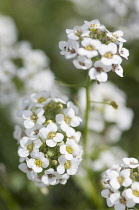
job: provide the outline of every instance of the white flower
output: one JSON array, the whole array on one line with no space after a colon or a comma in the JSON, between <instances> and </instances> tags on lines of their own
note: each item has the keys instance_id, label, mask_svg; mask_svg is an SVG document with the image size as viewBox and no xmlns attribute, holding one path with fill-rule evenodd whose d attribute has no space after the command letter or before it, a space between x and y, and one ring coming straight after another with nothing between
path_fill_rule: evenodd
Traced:
<instances>
[{"instance_id":1,"label":"white flower","mask_svg":"<svg viewBox=\"0 0 139 210\"><path fill-rule=\"evenodd\" d=\"M99 81L100 82L106 82L108 77L106 72L109 72L112 68L112 66L105 65L99 60L98 62L97 60L94 64L94 68L91 68L89 71L90 80L91 79L95 79Z\"/></svg>"},{"instance_id":2,"label":"white flower","mask_svg":"<svg viewBox=\"0 0 139 210\"><path fill-rule=\"evenodd\" d=\"M118 75L121 77L123 77L123 69L121 65L117 64L113 64L112 67L112 71L113 71Z\"/></svg>"},{"instance_id":3,"label":"white flower","mask_svg":"<svg viewBox=\"0 0 139 210\"><path fill-rule=\"evenodd\" d=\"M79 43L77 41L73 40L70 40L69 38L68 42L62 41L59 42L59 48L63 51L59 52L62 54L60 55L65 55L66 60L67 59L70 59L76 56L77 55L77 51L79 47Z\"/></svg>"},{"instance_id":4,"label":"white flower","mask_svg":"<svg viewBox=\"0 0 139 210\"><path fill-rule=\"evenodd\" d=\"M58 177L59 179L59 175L56 171L55 172L53 168L49 168L51 169L46 170L43 176L42 177L42 182L47 185L55 185L57 182Z\"/></svg>"},{"instance_id":5,"label":"white flower","mask_svg":"<svg viewBox=\"0 0 139 210\"><path fill-rule=\"evenodd\" d=\"M58 124L62 124L65 123L70 126L75 127L77 127L80 123L81 121L82 123L82 119L80 117L76 116L75 117L75 112L72 108L68 108L64 110L63 109L63 114L57 114L56 117L56 121Z\"/></svg>"},{"instance_id":6,"label":"white flower","mask_svg":"<svg viewBox=\"0 0 139 210\"><path fill-rule=\"evenodd\" d=\"M64 184L66 184L68 179L69 179L69 174L65 173L65 174L60 175L59 180L58 180L60 184L66 185Z\"/></svg>"},{"instance_id":7,"label":"white flower","mask_svg":"<svg viewBox=\"0 0 139 210\"><path fill-rule=\"evenodd\" d=\"M87 58L92 58L98 55L98 51L97 51L101 45L101 42L98 40L89 38L85 38L81 43L83 47L84 48L79 48L78 51L79 55L89 57Z\"/></svg>"},{"instance_id":8,"label":"white flower","mask_svg":"<svg viewBox=\"0 0 139 210\"><path fill-rule=\"evenodd\" d=\"M106 65L119 64L121 64L122 60L120 56L115 54L117 53L117 45L113 43L109 43L108 45L102 44L99 49L98 48L100 54L102 55L101 62Z\"/></svg>"},{"instance_id":9,"label":"white flower","mask_svg":"<svg viewBox=\"0 0 139 210\"><path fill-rule=\"evenodd\" d=\"M39 131L42 127L42 125L34 125L34 127L29 129L27 129L26 128L25 133L30 139L31 140L35 140L39 138Z\"/></svg>"},{"instance_id":10,"label":"white flower","mask_svg":"<svg viewBox=\"0 0 139 210\"><path fill-rule=\"evenodd\" d=\"M47 158L45 158L44 154L41 152L35 152L33 153L32 154L32 158L26 160L27 162L27 166L32 169L33 169L34 172L38 173L42 172L43 168L47 168L49 165L49 159Z\"/></svg>"},{"instance_id":11,"label":"white flower","mask_svg":"<svg viewBox=\"0 0 139 210\"><path fill-rule=\"evenodd\" d=\"M76 144L74 140L70 139L68 139L66 143L66 144L61 145L60 148L60 153L66 156L64 157L68 160L70 160L74 158L72 157L78 156L80 153L80 148L78 144L77 143Z\"/></svg>"},{"instance_id":12,"label":"white flower","mask_svg":"<svg viewBox=\"0 0 139 210\"><path fill-rule=\"evenodd\" d=\"M135 168L139 167L139 164L137 159L133 158L123 158L123 161L125 165L131 168Z\"/></svg>"},{"instance_id":13,"label":"white flower","mask_svg":"<svg viewBox=\"0 0 139 210\"><path fill-rule=\"evenodd\" d=\"M120 43L119 48L119 52L120 56L121 56L127 59L128 61L129 51L129 50L125 48L123 48L123 43Z\"/></svg>"},{"instance_id":14,"label":"white flower","mask_svg":"<svg viewBox=\"0 0 139 210\"><path fill-rule=\"evenodd\" d=\"M65 132L67 137L68 137L67 140L69 139L73 139L77 144L80 140L81 134L81 132L77 131L77 132L71 127L69 127L66 123L62 123L64 124L61 124L61 129Z\"/></svg>"},{"instance_id":15,"label":"white flower","mask_svg":"<svg viewBox=\"0 0 139 210\"><path fill-rule=\"evenodd\" d=\"M31 92L36 92L44 90L51 91L52 88L54 88L54 76L53 72L47 69L46 71L46 69L44 70L34 74L31 79L28 79L25 85L26 87L27 92L29 89L30 91Z\"/></svg>"},{"instance_id":16,"label":"white flower","mask_svg":"<svg viewBox=\"0 0 139 210\"><path fill-rule=\"evenodd\" d=\"M21 137L22 139L23 131L20 126L16 125L15 126L13 136L18 142L19 144Z\"/></svg>"},{"instance_id":17,"label":"white flower","mask_svg":"<svg viewBox=\"0 0 139 210\"><path fill-rule=\"evenodd\" d=\"M40 147L42 144L40 140L38 139L39 140L35 140L33 141L29 139L29 138L25 136L26 137L23 137L20 141L20 147L18 151L19 156L22 157L26 157L35 150L39 148L40 148Z\"/></svg>"},{"instance_id":18,"label":"white flower","mask_svg":"<svg viewBox=\"0 0 139 210\"><path fill-rule=\"evenodd\" d=\"M49 96L49 93L46 91L44 90L38 93L35 93L31 95L32 101L35 102L36 107L42 107L46 105L47 104L47 100Z\"/></svg>"},{"instance_id":19,"label":"white flower","mask_svg":"<svg viewBox=\"0 0 139 210\"><path fill-rule=\"evenodd\" d=\"M7 16L0 16L0 45L9 46L15 43L17 39L17 32L15 24L13 20L11 20L13 19Z\"/></svg>"},{"instance_id":20,"label":"white flower","mask_svg":"<svg viewBox=\"0 0 139 210\"><path fill-rule=\"evenodd\" d=\"M85 35L86 35L86 31L89 35L90 31L86 30L88 29L87 25L83 24L85 25L80 26L76 26L72 29L66 29L66 31L68 38L73 40L77 40L81 37Z\"/></svg>"},{"instance_id":21,"label":"white flower","mask_svg":"<svg viewBox=\"0 0 139 210\"><path fill-rule=\"evenodd\" d=\"M110 198L113 193L114 192L108 189L105 189L101 191L101 193L102 197L106 198L106 200L108 207L112 207L114 204L115 203L111 201L113 201L113 199L110 199Z\"/></svg>"},{"instance_id":22,"label":"white flower","mask_svg":"<svg viewBox=\"0 0 139 210\"><path fill-rule=\"evenodd\" d=\"M104 29L105 31L105 26L104 25L100 25L100 22L96 19L89 22L90 21L84 21L85 24L91 29L99 29L103 31Z\"/></svg>"},{"instance_id":23,"label":"white flower","mask_svg":"<svg viewBox=\"0 0 139 210\"><path fill-rule=\"evenodd\" d=\"M24 57L24 62L25 68L36 69L41 69L47 67L49 63L49 59L48 58L43 51L39 50L32 50L28 52Z\"/></svg>"},{"instance_id":24,"label":"white flower","mask_svg":"<svg viewBox=\"0 0 139 210\"><path fill-rule=\"evenodd\" d=\"M46 144L50 147L54 147L58 144L57 143L62 141L64 137L63 134L57 132L57 128L58 129L56 124L52 123L51 123L46 126L48 127L44 127L40 129L39 133L42 138L46 140Z\"/></svg>"},{"instance_id":25,"label":"white flower","mask_svg":"<svg viewBox=\"0 0 139 210\"><path fill-rule=\"evenodd\" d=\"M108 177L110 178L110 182L109 183L112 187L114 189L118 189L122 186L127 187L131 185L132 183L132 181L130 177L130 171L129 169L125 169L119 172L113 170L109 172Z\"/></svg>"},{"instance_id":26,"label":"white flower","mask_svg":"<svg viewBox=\"0 0 139 210\"><path fill-rule=\"evenodd\" d=\"M127 206L129 208L130 208L135 206L135 202L133 200L126 198L125 191L123 191L121 197L119 194L119 198L115 201L115 207L114 205L115 210L125 210Z\"/></svg>"},{"instance_id":27,"label":"white flower","mask_svg":"<svg viewBox=\"0 0 139 210\"><path fill-rule=\"evenodd\" d=\"M134 201L132 202L139 203L139 183L138 182L134 182L131 186L132 187L125 190L125 195L128 199L132 199Z\"/></svg>"},{"instance_id":28,"label":"white flower","mask_svg":"<svg viewBox=\"0 0 139 210\"><path fill-rule=\"evenodd\" d=\"M123 42L121 43L126 42L126 40L122 38L123 34L123 31L119 30L114 32L113 33L109 32L108 31L107 36L111 38L116 41Z\"/></svg>"},{"instance_id":29,"label":"white flower","mask_svg":"<svg viewBox=\"0 0 139 210\"><path fill-rule=\"evenodd\" d=\"M37 173L33 171L33 170L28 167L26 163L23 163L19 164L18 168L22 171L27 174L28 179L33 181L36 180L37 176Z\"/></svg>"},{"instance_id":30,"label":"white flower","mask_svg":"<svg viewBox=\"0 0 139 210\"><path fill-rule=\"evenodd\" d=\"M39 108L34 112L33 112L29 110L27 110L23 111L22 117L25 119L24 122L25 129L26 128L28 129L31 128L36 124L39 124L40 125L44 123L45 121L45 117L43 116L44 112L44 109L43 108Z\"/></svg>"},{"instance_id":31,"label":"white flower","mask_svg":"<svg viewBox=\"0 0 139 210\"><path fill-rule=\"evenodd\" d=\"M65 155L61 155L58 159L58 160L60 164L57 168L57 172L60 174L63 174L65 171L66 169L67 173L67 174L71 175L75 175L78 169L78 168L80 161L78 159L74 158L71 160L67 160L65 157Z\"/></svg>"},{"instance_id":32,"label":"white flower","mask_svg":"<svg viewBox=\"0 0 139 210\"><path fill-rule=\"evenodd\" d=\"M73 63L76 68L79 69L87 70L87 69L91 68L92 64L92 63L91 59L89 59L84 56L79 56L78 55L77 60L73 60Z\"/></svg>"},{"instance_id":33,"label":"white flower","mask_svg":"<svg viewBox=\"0 0 139 210\"><path fill-rule=\"evenodd\" d=\"M31 110L33 105L29 99L26 98L22 100L22 108L18 110L17 115L18 117L22 117L22 115L25 109L26 110Z\"/></svg>"}]
</instances>

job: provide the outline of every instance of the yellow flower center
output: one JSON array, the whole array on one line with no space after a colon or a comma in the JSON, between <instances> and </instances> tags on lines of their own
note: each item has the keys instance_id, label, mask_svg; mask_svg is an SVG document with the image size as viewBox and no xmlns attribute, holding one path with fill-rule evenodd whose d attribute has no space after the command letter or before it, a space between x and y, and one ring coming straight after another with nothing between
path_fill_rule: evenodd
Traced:
<instances>
[{"instance_id":1,"label":"yellow flower center","mask_svg":"<svg viewBox=\"0 0 139 210\"><path fill-rule=\"evenodd\" d=\"M27 145L27 150L30 152L32 152L34 144L32 143L28 144Z\"/></svg>"},{"instance_id":2,"label":"yellow flower center","mask_svg":"<svg viewBox=\"0 0 139 210\"><path fill-rule=\"evenodd\" d=\"M38 118L37 116L38 115L34 113L34 114L31 115L30 119L35 122L36 122Z\"/></svg>"},{"instance_id":3,"label":"yellow flower center","mask_svg":"<svg viewBox=\"0 0 139 210\"><path fill-rule=\"evenodd\" d=\"M75 49L71 48L72 49L68 48L68 52L71 52L69 53L74 54L76 52Z\"/></svg>"},{"instance_id":4,"label":"yellow flower center","mask_svg":"<svg viewBox=\"0 0 139 210\"><path fill-rule=\"evenodd\" d=\"M35 165L38 167L42 167L42 162L38 159L35 160Z\"/></svg>"},{"instance_id":5,"label":"yellow flower center","mask_svg":"<svg viewBox=\"0 0 139 210\"><path fill-rule=\"evenodd\" d=\"M97 27L99 26L96 24L90 24L90 28Z\"/></svg>"},{"instance_id":6,"label":"yellow flower center","mask_svg":"<svg viewBox=\"0 0 139 210\"><path fill-rule=\"evenodd\" d=\"M46 99L45 97L42 97L38 98L38 103L41 103L47 100Z\"/></svg>"},{"instance_id":7,"label":"yellow flower center","mask_svg":"<svg viewBox=\"0 0 139 210\"><path fill-rule=\"evenodd\" d=\"M64 120L69 126L71 122L71 118L68 116L64 116Z\"/></svg>"},{"instance_id":8,"label":"yellow flower center","mask_svg":"<svg viewBox=\"0 0 139 210\"><path fill-rule=\"evenodd\" d=\"M113 54L110 52L108 52L104 54L104 57L109 58L109 59L113 57Z\"/></svg>"},{"instance_id":9,"label":"yellow flower center","mask_svg":"<svg viewBox=\"0 0 139 210\"><path fill-rule=\"evenodd\" d=\"M65 169L69 169L71 166L71 162L69 160L65 162L64 165Z\"/></svg>"},{"instance_id":10,"label":"yellow flower center","mask_svg":"<svg viewBox=\"0 0 139 210\"><path fill-rule=\"evenodd\" d=\"M126 205L126 199L122 196L120 199L120 203L123 203L121 204Z\"/></svg>"},{"instance_id":11,"label":"yellow flower center","mask_svg":"<svg viewBox=\"0 0 139 210\"><path fill-rule=\"evenodd\" d=\"M72 154L74 150L73 149L72 147L68 146L66 146L66 151L70 154Z\"/></svg>"},{"instance_id":12,"label":"yellow flower center","mask_svg":"<svg viewBox=\"0 0 139 210\"><path fill-rule=\"evenodd\" d=\"M80 30L76 30L75 29L74 34L79 37L82 33L82 31Z\"/></svg>"},{"instance_id":13,"label":"yellow flower center","mask_svg":"<svg viewBox=\"0 0 139 210\"><path fill-rule=\"evenodd\" d=\"M56 132L50 132L47 137L47 139L52 139L56 136Z\"/></svg>"},{"instance_id":14,"label":"yellow flower center","mask_svg":"<svg viewBox=\"0 0 139 210\"><path fill-rule=\"evenodd\" d=\"M117 178L117 179L120 184L122 184L124 180L124 178L120 176Z\"/></svg>"},{"instance_id":15,"label":"yellow flower center","mask_svg":"<svg viewBox=\"0 0 139 210\"><path fill-rule=\"evenodd\" d=\"M135 190L132 191L133 195L136 195L134 196L139 197L139 191Z\"/></svg>"},{"instance_id":16,"label":"yellow flower center","mask_svg":"<svg viewBox=\"0 0 139 210\"><path fill-rule=\"evenodd\" d=\"M85 66L85 63L81 62L78 63L82 66Z\"/></svg>"},{"instance_id":17,"label":"yellow flower center","mask_svg":"<svg viewBox=\"0 0 139 210\"><path fill-rule=\"evenodd\" d=\"M83 48L89 51L92 51L96 49L91 45L87 45L89 46L87 46Z\"/></svg>"}]
</instances>

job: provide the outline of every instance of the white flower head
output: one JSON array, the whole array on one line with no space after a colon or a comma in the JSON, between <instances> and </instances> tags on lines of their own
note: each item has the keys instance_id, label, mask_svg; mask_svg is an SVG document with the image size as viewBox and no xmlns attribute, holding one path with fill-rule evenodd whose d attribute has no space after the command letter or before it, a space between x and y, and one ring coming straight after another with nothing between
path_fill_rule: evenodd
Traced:
<instances>
[{"instance_id":1,"label":"white flower head","mask_svg":"<svg viewBox=\"0 0 139 210\"><path fill-rule=\"evenodd\" d=\"M94 68L91 68L89 71L90 80L91 79L95 79L99 81L100 82L106 82L108 77L107 74L107 72L111 71L112 67L113 66L108 65L104 65L100 60L98 62L97 60L94 64Z\"/></svg>"},{"instance_id":2,"label":"white flower head","mask_svg":"<svg viewBox=\"0 0 139 210\"><path fill-rule=\"evenodd\" d=\"M73 40L77 40L81 37L87 34L86 33L90 34L88 33L91 33L86 29L88 29L87 25L83 24L85 25L80 26L76 26L72 29L66 29L67 36L68 38Z\"/></svg>"},{"instance_id":3,"label":"white flower head","mask_svg":"<svg viewBox=\"0 0 139 210\"><path fill-rule=\"evenodd\" d=\"M55 171L53 170L55 169L51 168L47 170L46 170L43 176L42 177L42 182L47 185L53 185L57 184L57 179L59 178L59 174Z\"/></svg>"},{"instance_id":4,"label":"white flower head","mask_svg":"<svg viewBox=\"0 0 139 210\"><path fill-rule=\"evenodd\" d=\"M70 59L76 56L77 54L78 49L79 47L79 43L77 41L73 40L70 40L69 38L68 42L62 41L59 42L59 48L62 50L61 53L63 56L64 54L66 59Z\"/></svg>"},{"instance_id":5,"label":"white flower head","mask_svg":"<svg viewBox=\"0 0 139 210\"><path fill-rule=\"evenodd\" d=\"M131 168L135 168L139 167L139 163L137 159L133 158L123 158L123 161L125 165Z\"/></svg>"},{"instance_id":6,"label":"white flower head","mask_svg":"<svg viewBox=\"0 0 139 210\"><path fill-rule=\"evenodd\" d=\"M43 168L47 168L49 165L49 159L47 158L45 158L44 154L41 152L36 151L32 154L32 158L28 159L27 160L27 166L32 169L33 169L34 172L38 173L42 172Z\"/></svg>"},{"instance_id":7,"label":"white flower head","mask_svg":"<svg viewBox=\"0 0 139 210\"><path fill-rule=\"evenodd\" d=\"M64 155L62 155L58 158L59 164L58 168L57 166L57 171L59 174L63 174L65 171L66 169L67 173L67 174L71 175L75 175L78 169L78 168L80 161L78 159L74 158L71 160L67 160Z\"/></svg>"},{"instance_id":8,"label":"white flower head","mask_svg":"<svg viewBox=\"0 0 139 210\"><path fill-rule=\"evenodd\" d=\"M38 92L40 93L35 93L31 95L32 101L35 102L36 107L42 107L46 105L47 104L47 100L49 96L49 93L48 92L43 90L44 91Z\"/></svg>"},{"instance_id":9,"label":"white flower head","mask_svg":"<svg viewBox=\"0 0 139 210\"><path fill-rule=\"evenodd\" d=\"M36 124L41 125L45 122L45 118L43 114L44 114L44 109L40 108L39 108L34 112L33 112L29 110L27 110L23 111L22 117L25 119L24 122L25 129L26 128L28 129L31 128Z\"/></svg>"},{"instance_id":10,"label":"white flower head","mask_svg":"<svg viewBox=\"0 0 139 210\"><path fill-rule=\"evenodd\" d=\"M40 147L42 144L40 140L38 139L39 140L35 140L33 141L29 139L29 138L25 136L26 137L23 137L20 141L20 147L18 151L19 156L22 157L26 157L37 149L40 148Z\"/></svg>"},{"instance_id":11,"label":"white flower head","mask_svg":"<svg viewBox=\"0 0 139 210\"><path fill-rule=\"evenodd\" d=\"M56 121L58 124L62 124L65 123L70 126L75 127L77 127L80 123L81 121L82 123L82 119L79 117L75 115L75 111L71 108L66 108L68 109L63 110L63 114L60 114L56 115Z\"/></svg>"},{"instance_id":12,"label":"white flower head","mask_svg":"<svg viewBox=\"0 0 139 210\"><path fill-rule=\"evenodd\" d=\"M97 51L101 45L101 42L98 40L97 39L85 38L81 43L83 47L84 48L79 48L78 51L79 55L84 56L86 56L88 58L92 58L97 56L98 55L98 51Z\"/></svg>"},{"instance_id":13,"label":"white flower head","mask_svg":"<svg viewBox=\"0 0 139 210\"><path fill-rule=\"evenodd\" d=\"M116 54L117 52L117 45L113 43L109 43L108 45L102 44L100 48L99 49L99 53L102 55L101 62L106 65L119 64L121 64L122 60L120 56Z\"/></svg>"},{"instance_id":14,"label":"white flower head","mask_svg":"<svg viewBox=\"0 0 139 210\"><path fill-rule=\"evenodd\" d=\"M84 56L78 56L76 60L73 60L73 62L74 66L78 69L86 70L90 68L91 68L92 64L92 63L91 59L87 58Z\"/></svg>"},{"instance_id":15,"label":"white flower head","mask_svg":"<svg viewBox=\"0 0 139 210\"><path fill-rule=\"evenodd\" d=\"M80 148L78 144L76 143L75 142L73 139L68 139L66 143L66 144L61 145L60 148L60 153L66 156L64 157L68 160L70 160L74 158L72 157L78 156L80 153Z\"/></svg>"},{"instance_id":16,"label":"white flower head","mask_svg":"<svg viewBox=\"0 0 139 210\"><path fill-rule=\"evenodd\" d=\"M46 140L46 144L50 147L54 147L58 144L57 143L62 141L64 137L63 134L62 134L58 132L57 133L57 129L58 129L56 124L55 123L51 123L46 126L48 127L44 127L40 129L39 133L42 138Z\"/></svg>"}]
</instances>

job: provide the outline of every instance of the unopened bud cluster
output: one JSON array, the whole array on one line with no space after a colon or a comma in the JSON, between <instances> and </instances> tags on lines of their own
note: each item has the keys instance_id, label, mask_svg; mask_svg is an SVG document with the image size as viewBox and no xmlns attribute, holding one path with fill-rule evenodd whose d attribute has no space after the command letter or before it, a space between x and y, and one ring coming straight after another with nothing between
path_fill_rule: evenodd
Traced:
<instances>
[{"instance_id":1,"label":"unopened bud cluster","mask_svg":"<svg viewBox=\"0 0 139 210\"><path fill-rule=\"evenodd\" d=\"M106 189L104 189L101 193L104 198L106 198L107 204L110 207L114 206L114 210L123 210L128 209L133 207L137 204L139 204L139 163L137 159L133 158L123 158L123 164L119 165L113 165L113 167L112 168L107 170L104 175L104 179L102 181Z\"/></svg>"},{"instance_id":2,"label":"unopened bud cluster","mask_svg":"<svg viewBox=\"0 0 139 210\"><path fill-rule=\"evenodd\" d=\"M82 150L78 143L82 134L78 131L73 128L78 126L82 120L76 115L78 110L76 106L71 102L67 102L61 98L50 95L46 91L42 91L31 95L31 98L23 101L22 108L18 112L18 116L22 117L24 127L22 131L17 125L15 135L17 138L20 145L18 151L20 158L20 163L19 167L22 171L26 173L29 180L35 181L36 185L42 186L55 185L59 183L61 184L65 184L70 175L76 174L79 165L81 161Z\"/></svg>"},{"instance_id":3,"label":"unopened bud cluster","mask_svg":"<svg viewBox=\"0 0 139 210\"><path fill-rule=\"evenodd\" d=\"M78 69L87 70L89 69L89 75L92 80L96 80L99 82L106 82L108 78L107 72L112 71L119 75L119 76L123 77L123 69L121 66L122 61L122 57L128 59L129 51L125 48L123 48L123 43L127 41L122 38L123 32L120 30L113 32L108 31L105 26L100 24L99 20L93 20L89 22L85 20L83 26L76 26L72 29L68 29L66 30L68 41L62 41L58 44L61 50L61 54L64 55L66 59L74 59L73 62L74 66Z\"/></svg>"}]
</instances>

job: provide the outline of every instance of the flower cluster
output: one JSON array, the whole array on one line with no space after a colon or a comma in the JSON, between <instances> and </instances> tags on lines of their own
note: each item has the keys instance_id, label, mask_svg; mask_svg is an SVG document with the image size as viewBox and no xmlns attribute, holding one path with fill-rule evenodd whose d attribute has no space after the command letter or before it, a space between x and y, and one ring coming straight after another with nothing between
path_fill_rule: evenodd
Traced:
<instances>
[{"instance_id":1,"label":"flower cluster","mask_svg":"<svg viewBox=\"0 0 139 210\"><path fill-rule=\"evenodd\" d=\"M92 80L96 80L99 82L106 82L108 78L107 72L112 71L119 75L119 76L123 77L123 69L121 66L122 61L122 57L128 59L129 51L125 48L123 48L123 43L127 41L122 38L124 32L120 31L111 32L107 30L105 26L100 24L99 20L93 20L89 22L85 20L83 26L76 26L72 29L67 29L66 31L68 39L68 42L62 41L58 44L61 50L61 54L64 55L66 59L74 58L73 62L74 66L78 69L87 70L89 69L89 75Z\"/></svg>"},{"instance_id":2,"label":"flower cluster","mask_svg":"<svg viewBox=\"0 0 139 210\"><path fill-rule=\"evenodd\" d=\"M139 204L139 163L137 159L133 158L123 158L123 164L115 165L110 169L109 169L105 172L103 181L102 181L106 189L102 190L101 194L105 199L106 197L107 205L110 207L114 206L115 210L125 210L125 209L134 207L137 204Z\"/></svg>"},{"instance_id":3,"label":"flower cluster","mask_svg":"<svg viewBox=\"0 0 139 210\"><path fill-rule=\"evenodd\" d=\"M78 143L82 134L74 129L81 123L81 119L78 115L78 110L76 106L71 102L57 97L53 94L49 95L47 91L41 91L41 92L32 94L31 99L27 99L23 101L22 108L18 112L18 116L22 117L23 121L24 129L22 129L17 125L14 135L20 145L18 151L20 158L20 163L19 167L22 171L26 173L29 180L32 180L40 186L56 185L57 183L65 184L70 175L76 174L79 165L81 161L82 150Z\"/></svg>"},{"instance_id":4,"label":"flower cluster","mask_svg":"<svg viewBox=\"0 0 139 210\"><path fill-rule=\"evenodd\" d=\"M0 52L1 56L0 57L0 105L4 105L10 103L14 101L22 95L27 95L31 93L40 91L44 89L51 90L54 86L54 75L49 66L49 59L45 53L41 50L32 49L32 47L30 43L26 41L18 41L17 34L17 30L14 21L10 17L4 16L0 16Z\"/></svg>"}]
</instances>

